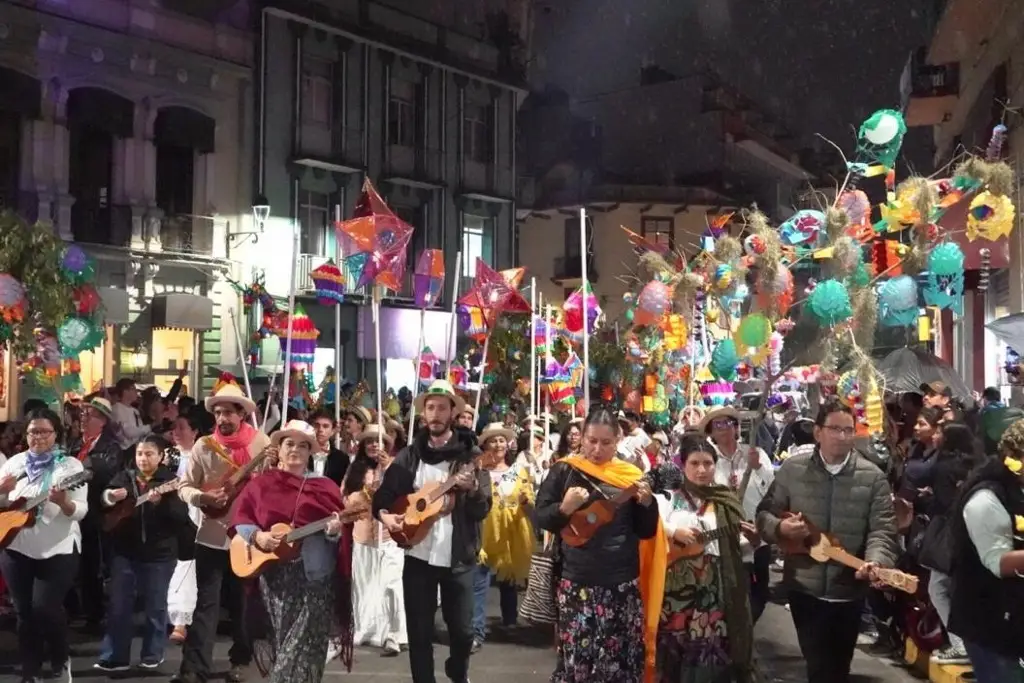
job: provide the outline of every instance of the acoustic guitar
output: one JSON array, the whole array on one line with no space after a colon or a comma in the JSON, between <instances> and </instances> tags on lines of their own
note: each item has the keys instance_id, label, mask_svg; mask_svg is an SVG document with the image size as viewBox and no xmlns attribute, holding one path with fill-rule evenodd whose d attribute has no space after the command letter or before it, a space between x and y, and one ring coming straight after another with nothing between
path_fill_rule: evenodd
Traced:
<instances>
[{"instance_id":1,"label":"acoustic guitar","mask_svg":"<svg viewBox=\"0 0 1024 683\"><path fill-rule=\"evenodd\" d=\"M668 556L668 562L669 566L682 559L691 559L703 555L708 545L713 542L740 533L742 528L739 524L735 524L716 528L709 531L697 530L695 542L683 545L673 540L669 541Z\"/></svg>"},{"instance_id":2,"label":"acoustic guitar","mask_svg":"<svg viewBox=\"0 0 1024 683\"><path fill-rule=\"evenodd\" d=\"M232 539L229 550L230 565L234 574L240 578L247 579L255 577L269 565L279 562L289 562L299 557L302 540L324 530L334 516L330 516L296 529L285 523L274 524L269 532L285 534L280 545L272 552L263 551L237 534ZM341 512L340 516L342 523L352 523L369 512L369 506L357 505Z\"/></svg>"},{"instance_id":3,"label":"acoustic guitar","mask_svg":"<svg viewBox=\"0 0 1024 683\"><path fill-rule=\"evenodd\" d=\"M594 500L586 504L571 515L569 522L560 532L563 542L572 547L581 547L591 540L598 530L613 520L618 508L632 499L638 491L638 482L622 490L613 497ZM649 473L640 480L650 483L653 473Z\"/></svg>"},{"instance_id":4,"label":"acoustic guitar","mask_svg":"<svg viewBox=\"0 0 1024 683\"><path fill-rule=\"evenodd\" d=\"M272 452L272 448L268 447L241 467L233 470L211 483L204 484L200 489L205 493L215 491L223 488L229 497L223 506L207 505L200 505L199 508L207 518L218 519L225 517L230 511L234 501L248 482L251 476L263 463ZM212 437L206 437L203 443L221 457L232 463L231 454Z\"/></svg>"},{"instance_id":5,"label":"acoustic guitar","mask_svg":"<svg viewBox=\"0 0 1024 683\"><path fill-rule=\"evenodd\" d=\"M427 483L419 490L401 498L396 502L390 512L403 518L401 531L391 533L391 537L399 547L407 549L416 545L424 540L438 519L452 511L455 500L452 491L455 487L457 474L474 471L481 456L478 456L472 463L462 466L457 473L444 481Z\"/></svg>"},{"instance_id":6,"label":"acoustic guitar","mask_svg":"<svg viewBox=\"0 0 1024 683\"><path fill-rule=\"evenodd\" d=\"M0 549L7 547L14 539L22 529L33 527L36 521L39 507L47 502L51 491L65 491L79 488L92 479L94 473L90 470L86 470L64 479L59 485L51 486L49 490L45 493L30 499L20 498L12 502L0 512Z\"/></svg>"},{"instance_id":7,"label":"acoustic guitar","mask_svg":"<svg viewBox=\"0 0 1024 683\"><path fill-rule=\"evenodd\" d=\"M120 524L133 515L134 511L146 503L151 501L153 497L177 490L181 485L180 479L175 478L146 491L135 499L130 495L126 498L116 503L104 512L101 528L105 532L109 532L117 528Z\"/></svg>"},{"instance_id":8,"label":"acoustic guitar","mask_svg":"<svg viewBox=\"0 0 1024 683\"><path fill-rule=\"evenodd\" d=\"M802 541L779 539L778 545L784 553L808 555L819 563L834 561L858 571L866 562L845 550L834 536L820 530L804 518L804 521L810 533ZM918 592L918 577L895 569L883 568L876 568L878 580L888 586L912 595ZM796 516L795 512L786 512L782 514L783 519Z\"/></svg>"}]
</instances>

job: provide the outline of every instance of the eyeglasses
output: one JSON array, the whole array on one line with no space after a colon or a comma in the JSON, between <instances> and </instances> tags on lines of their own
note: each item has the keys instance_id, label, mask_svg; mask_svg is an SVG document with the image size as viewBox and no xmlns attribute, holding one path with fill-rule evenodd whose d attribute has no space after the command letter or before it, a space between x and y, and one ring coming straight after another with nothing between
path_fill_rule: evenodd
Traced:
<instances>
[{"instance_id":1,"label":"eyeglasses","mask_svg":"<svg viewBox=\"0 0 1024 683\"><path fill-rule=\"evenodd\" d=\"M833 425L825 425L823 428L838 436L851 437L855 434L855 428L841 427Z\"/></svg>"},{"instance_id":2,"label":"eyeglasses","mask_svg":"<svg viewBox=\"0 0 1024 683\"><path fill-rule=\"evenodd\" d=\"M730 428L736 426L736 424L733 420L729 419L718 419L712 421L711 425L713 429L725 429Z\"/></svg>"},{"instance_id":3,"label":"eyeglasses","mask_svg":"<svg viewBox=\"0 0 1024 683\"><path fill-rule=\"evenodd\" d=\"M55 430L37 429L33 429L26 432L28 437L33 438L45 438L51 436L55 434Z\"/></svg>"}]
</instances>

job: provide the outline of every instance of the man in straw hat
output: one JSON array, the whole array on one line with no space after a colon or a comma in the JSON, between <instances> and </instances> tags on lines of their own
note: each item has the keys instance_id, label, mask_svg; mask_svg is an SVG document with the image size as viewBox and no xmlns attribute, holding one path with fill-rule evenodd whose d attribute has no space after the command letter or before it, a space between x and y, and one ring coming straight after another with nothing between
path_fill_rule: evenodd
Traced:
<instances>
[{"instance_id":1,"label":"man in straw hat","mask_svg":"<svg viewBox=\"0 0 1024 683\"><path fill-rule=\"evenodd\" d=\"M173 679L179 683L205 683L211 674L213 651L219 619L222 582L227 581L230 594L229 606L233 643L229 653L231 668L227 676L228 683L238 683L244 679L242 670L252 662L252 653L245 630L244 599L241 582L232 574L229 565L227 527L231 513L217 519L204 517L196 539L195 560L197 597L192 626L188 630L179 674ZM230 497L223 488L208 491L203 489L222 481L265 451L270 444L269 438L246 419L255 409L255 404L234 381L224 381L217 386L213 395L205 398L205 407L213 416L216 424L214 434L196 442L189 457L179 494L186 503L197 507L227 505Z\"/></svg>"},{"instance_id":2,"label":"man in straw hat","mask_svg":"<svg viewBox=\"0 0 1024 683\"><path fill-rule=\"evenodd\" d=\"M473 589L474 573L481 544L481 524L491 508L491 483L488 473L475 467L474 460L479 454L472 432L455 427L455 418L465 410L465 404L446 380L437 380L414 400L416 411L425 417L426 424L410 445L401 451L386 472L373 500L373 513L393 534L402 530L402 518L388 511L403 497L429 484L455 477L456 487L451 513L438 519L424 540L406 551L403 582L409 644L410 665L413 683L435 683L432 639L439 586L442 610L450 637L450 655L443 669L453 683L468 683L468 669L473 639L472 624L474 605Z\"/></svg>"}]
</instances>

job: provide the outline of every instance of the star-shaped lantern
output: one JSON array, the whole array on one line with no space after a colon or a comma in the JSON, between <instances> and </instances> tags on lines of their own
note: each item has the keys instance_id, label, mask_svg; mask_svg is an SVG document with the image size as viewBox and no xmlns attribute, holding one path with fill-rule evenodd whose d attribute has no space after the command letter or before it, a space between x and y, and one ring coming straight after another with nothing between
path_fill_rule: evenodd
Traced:
<instances>
[{"instance_id":1,"label":"star-shaped lantern","mask_svg":"<svg viewBox=\"0 0 1024 683\"><path fill-rule=\"evenodd\" d=\"M483 313L487 329L491 329L499 314L504 312L521 313L531 313L530 305L519 292L517 287L522 278L523 269L518 268L498 273L477 257L476 272L472 288L459 300L459 304L471 308L479 308Z\"/></svg>"},{"instance_id":2,"label":"star-shaped lantern","mask_svg":"<svg viewBox=\"0 0 1024 683\"><path fill-rule=\"evenodd\" d=\"M365 179L362 192L351 219L338 223L336 227L339 237L345 241L344 251L348 255L346 260L349 269L358 273L358 287L371 283L393 291L401 289L406 260L406 251L414 228L397 216L387 205L369 180Z\"/></svg>"}]
</instances>

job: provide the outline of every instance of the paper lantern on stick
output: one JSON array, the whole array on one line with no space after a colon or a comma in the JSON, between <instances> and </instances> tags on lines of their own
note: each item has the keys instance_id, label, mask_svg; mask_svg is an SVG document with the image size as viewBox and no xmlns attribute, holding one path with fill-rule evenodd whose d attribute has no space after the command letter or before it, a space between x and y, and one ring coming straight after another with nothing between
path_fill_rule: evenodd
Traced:
<instances>
[{"instance_id":1,"label":"paper lantern on stick","mask_svg":"<svg viewBox=\"0 0 1024 683\"><path fill-rule=\"evenodd\" d=\"M423 309L428 308L436 304L441 295L445 274L444 256L442 250L436 249L426 249L419 255L414 273L414 299L416 306Z\"/></svg>"},{"instance_id":2,"label":"paper lantern on stick","mask_svg":"<svg viewBox=\"0 0 1024 683\"><path fill-rule=\"evenodd\" d=\"M345 254L365 255L357 287L372 283L380 287L394 291L401 289L406 260L406 251L414 229L394 213L382 199L370 180L366 179L352 219L340 222L336 227L339 237L343 239Z\"/></svg>"},{"instance_id":3,"label":"paper lantern on stick","mask_svg":"<svg viewBox=\"0 0 1024 683\"><path fill-rule=\"evenodd\" d=\"M335 305L344 301L344 276L332 259L312 271L310 275L315 287L315 291L318 301L322 305Z\"/></svg>"},{"instance_id":4,"label":"paper lantern on stick","mask_svg":"<svg viewBox=\"0 0 1024 683\"><path fill-rule=\"evenodd\" d=\"M301 304L296 303L291 325L291 367L310 365L314 362L315 353L317 346L317 340L320 333L304 310ZM282 354L287 352L288 321L284 320L283 329L278 331Z\"/></svg>"},{"instance_id":5,"label":"paper lantern on stick","mask_svg":"<svg viewBox=\"0 0 1024 683\"><path fill-rule=\"evenodd\" d=\"M652 280L645 285L638 298L636 310L634 314L634 324L640 326L660 324L664 315L668 311L673 294L670 286L658 280Z\"/></svg>"}]
</instances>

